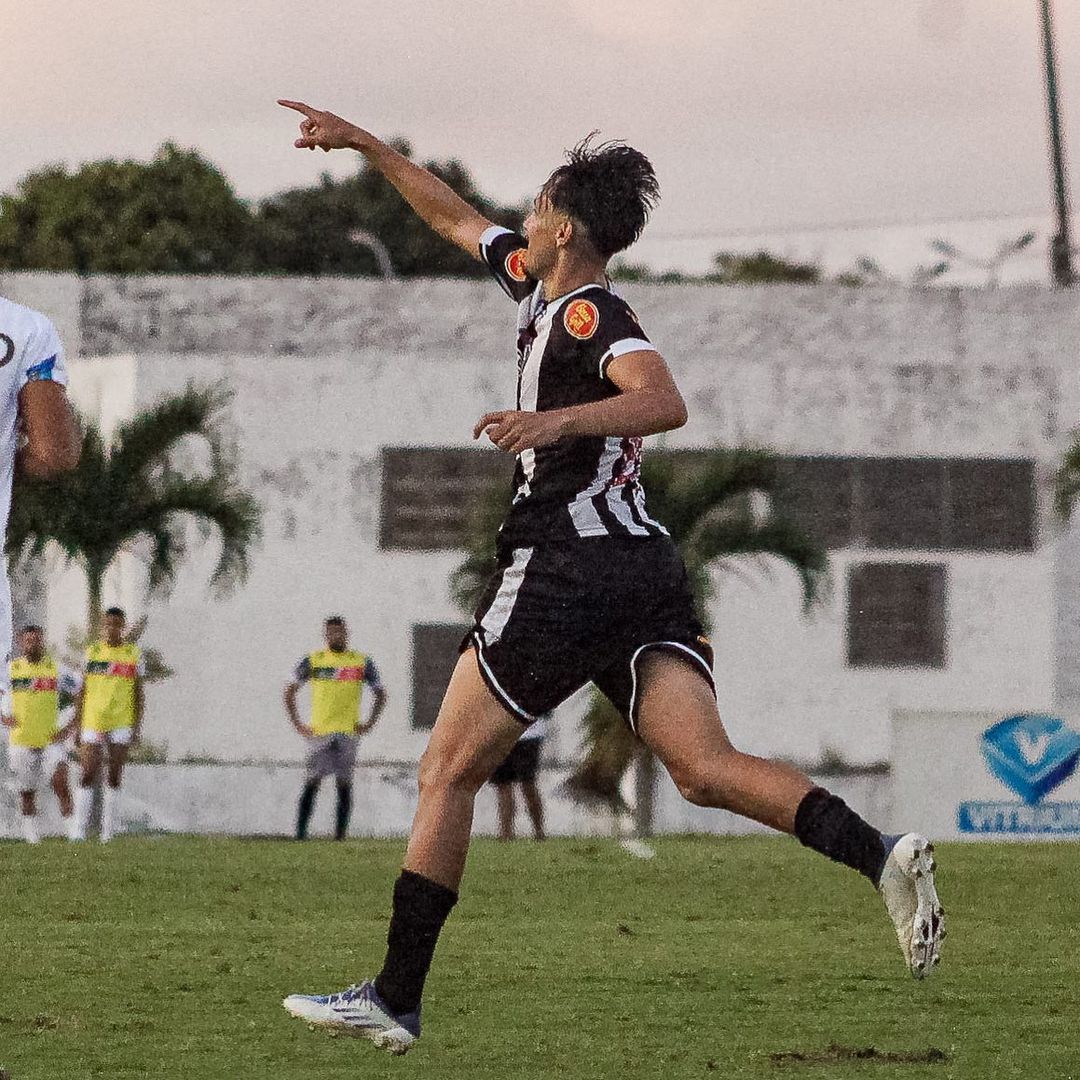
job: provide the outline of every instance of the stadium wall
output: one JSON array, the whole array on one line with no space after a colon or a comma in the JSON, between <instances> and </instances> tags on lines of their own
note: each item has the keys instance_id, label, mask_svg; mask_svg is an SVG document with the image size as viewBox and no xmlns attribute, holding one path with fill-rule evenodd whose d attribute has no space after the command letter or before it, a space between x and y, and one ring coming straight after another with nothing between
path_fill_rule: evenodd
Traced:
<instances>
[{"instance_id":1,"label":"stadium wall","mask_svg":"<svg viewBox=\"0 0 1080 1080\"><path fill-rule=\"evenodd\" d=\"M297 657L317 645L320 620L331 609L348 616L355 644L376 656L391 696L384 720L364 744L368 758L416 760L427 736L410 728L411 628L418 623L461 622L446 585L457 554L379 549L380 451L395 446L470 446L474 419L513 400L512 305L485 282L318 279L129 278L3 275L0 292L50 313L65 336L79 404L108 424L191 380L223 379L237 391L229 421L248 483L265 507L265 536L246 586L224 600L212 601L206 587L214 544L200 546L169 599L145 600L137 554L116 569L107 596L151 617L146 640L159 647L177 674L150 689L147 736L171 752L229 759L296 759L303 749L284 720L279 694ZM1039 530L1035 550L1018 553L872 552L874 559L945 562L948 573L948 656L944 668L852 669L845 663L846 571L872 554L859 544L832 551L835 587L819 610L803 615L795 576L780 564L719 572L712 614L721 708L735 737L747 749L812 761L831 750L851 762L872 762L890 755L890 714L894 709L983 710L1055 709L1080 717L1080 532L1059 532L1046 511L1046 483L1080 402L1080 313L1071 294L1032 289L987 291L635 285L624 290L675 371L691 411L687 427L650 442L678 449L748 441L798 455L987 456L1035 460L1040 487ZM53 565L48 570L47 615L54 640L82 616L79 575ZM569 758L575 746L571 705L552 742L554 757Z\"/></svg>"}]
</instances>

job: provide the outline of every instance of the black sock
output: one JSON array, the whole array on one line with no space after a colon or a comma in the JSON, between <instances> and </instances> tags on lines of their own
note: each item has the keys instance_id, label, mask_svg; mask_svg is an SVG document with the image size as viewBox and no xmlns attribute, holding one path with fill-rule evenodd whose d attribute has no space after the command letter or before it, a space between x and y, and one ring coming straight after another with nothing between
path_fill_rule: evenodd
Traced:
<instances>
[{"instance_id":1,"label":"black sock","mask_svg":"<svg viewBox=\"0 0 1080 1080\"><path fill-rule=\"evenodd\" d=\"M301 840L306 839L309 822L313 811L319 784L319 780L311 780L306 783L300 796L296 831L296 839Z\"/></svg>"},{"instance_id":2,"label":"black sock","mask_svg":"<svg viewBox=\"0 0 1080 1080\"><path fill-rule=\"evenodd\" d=\"M877 887L887 854L881 834L850 809L843 800L821 788L813 788L804 798L796 811L794 833L802 844L858 871L867 877Z\"/></svg>"},{"instance_id":3,"label":"black sock","mask_svg":"<svg viewBox=\"0 0 1080 1080\"><path fill-rule=\"evenodd\" d=\"M337 840L343 840L346 836L352 808L352 784L344 782L337 782L337 799L335 836Z\"/></svg>"},{"instance_id":4,"label":"black sock","mask_svg":"<svg viewBox=\"0 0 1080 1080\"><path fill-rule=\"evenodd\" d=\"M457 899L456 892L411 871L403 870L394 886L392 915L388 935L388 948L383 968L375 981L376 990L393 1012L400 1014L412 1012L419 1008L426 977L431 964L438 936Z\"/></svg>"}]
</instances>

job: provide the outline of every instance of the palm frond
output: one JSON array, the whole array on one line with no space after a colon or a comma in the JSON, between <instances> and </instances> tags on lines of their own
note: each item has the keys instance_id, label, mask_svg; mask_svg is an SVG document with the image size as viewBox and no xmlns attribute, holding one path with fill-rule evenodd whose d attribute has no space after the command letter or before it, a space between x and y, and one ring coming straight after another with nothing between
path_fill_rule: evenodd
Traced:
<instances>
[{"instance_id":1,"label":"palm frond","mask_svg":"<svg viewBox=\"0 0 1080 1080\"><path fill-rule=\"evenodd\" d=\"M715 512L703 518L684 542L683 552L691 578L705 591L694 593L704 602L712 591L708 579L708 567L715 563L747 556L776 558L786 562L798 575L802 593L804 611L809 611L824 596L829 578L829 563L826 551L796 523L782 516L770 516L759 522L751 513L724 514Z\"/></svg>"},{"instance_id":2,"label":"palm frond","mask_svg":"<svg viewBox=\"0 0 1080 1080\"><path fill-rule=\"evenodd\" d=\"M495 569L496 543L498 529L508 510L510 499L508 489L502 483L485 486L477 494L471 515L466 544L466 556L450 576L450 588L452 599L465 613L471 613L478 603L484 587Z\"/></svg>"},{"instance_id":3,"label":"palm frond","mask_svg":"<svg viewBox=\"0 0 1080 1080\"><path fill-rule=\"evenodd\" d=\"M621 715L600 691L593 690L587 710L580 724L586 754L561 787L565 793L578 802L588 805L600 804L616 811L628 809L620 791L622 778L641 745Z\"/></svg>"},{"instance_id":4,"label":"palm frond","mask_svg":"<svg viewBox=\"0 0 1080 1080\"><path fill-rule=\"evenodd\" d=\"M189 383L182 392L165 398L116 427L112 437L109 458L110 470L122 484L126 484L149 468L162 467L178 442L186 436L195 435L216 447L220 439L219 425L222 411L231 400L232 392L221 383L205 386Z\"/></svg>"},{"instance_id":5,"label":"palm frond","mask_svg":"<svg viewBox=\"0 0 1080 1080\"><path fill-rule=\"evenodd\" d=\"M1053 505L1055 513L1062 522L1068 522L1080 493L1080 430L1071 432L1071 441L1063 456L1053 478Z\"/></svg>"}]
</instances>

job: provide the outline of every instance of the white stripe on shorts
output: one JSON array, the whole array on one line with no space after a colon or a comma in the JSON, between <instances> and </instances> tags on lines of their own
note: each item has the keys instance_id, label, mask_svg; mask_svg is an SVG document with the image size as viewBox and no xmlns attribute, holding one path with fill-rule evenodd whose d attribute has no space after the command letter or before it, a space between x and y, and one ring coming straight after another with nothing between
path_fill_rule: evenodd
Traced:
<instances>
[{"instance_id":1,"label":"white stripe on shorts","mask_svg":"<svg viewBox=\"0 0 1080 1080\"><path fill-rule=\"evenodd\" d=\"M490 639L494 641L500 638L512 613L516 599L524 578L525 570L534 551L532 547L513 549L513 563L503 571L501 584L494 600L481 620L480 625Z\"/></svg>"}]
</instances>

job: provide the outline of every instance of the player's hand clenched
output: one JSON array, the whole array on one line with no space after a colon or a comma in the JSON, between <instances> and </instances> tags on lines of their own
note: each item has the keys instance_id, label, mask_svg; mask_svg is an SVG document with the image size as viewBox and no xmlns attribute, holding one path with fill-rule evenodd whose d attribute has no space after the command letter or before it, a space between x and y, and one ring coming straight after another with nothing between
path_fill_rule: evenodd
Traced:
<instances>
[{"instance_id":1,"label":"player's hand clenched","mask_svg":"<svg viewBox=\"0 0 1080 1080\"><path fill-rule=\"evenodd\" d=\"M328 152L333 149L356 147L365 133L355 125L332 113L316 109L301 102L284 99L279 99L278 104L301 113L304 117L300 124L300 137L294 141L294 147L314 150L318 148Z\"/></svg>"},{"instance_id":2,"label":"player's hand clenched","mask_svg":"<svg viewBox=\"0 0 1080 1080\"><path fill-rule=\"evenodd\" d=\"M475 439L486 433L493 444L505 452L517 454L525 450L545 446L555 442L565 434L567 418L563 410L555 410L544 412L530 412L511 410L504 410L484 414L474 427L473 434Z\"/></svg>"}]
</instances>

